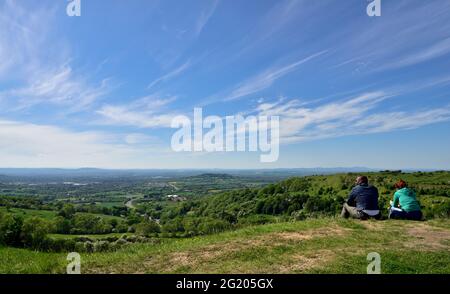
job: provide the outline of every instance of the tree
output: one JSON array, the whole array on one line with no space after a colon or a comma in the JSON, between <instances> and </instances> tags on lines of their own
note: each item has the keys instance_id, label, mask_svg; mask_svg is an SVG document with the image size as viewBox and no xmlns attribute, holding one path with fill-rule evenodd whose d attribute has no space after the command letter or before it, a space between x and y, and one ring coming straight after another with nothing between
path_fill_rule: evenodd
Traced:
<instances>
[{"instance_id":1,"label":"tree","mask_svg":"<svg viewBox=\"0 0 450 294\"><path fill-rule=\"evenodd\" d=\"M41 248L48 234L51 230L51 224L47 221L38 217L32 217L27 219L23 222L22 231L22 239L25 246L38 249Z\"/></svg>"},{"instance_id":2,"label":"tree","mask_svg":"<svg viewBox=\"0 0 450 294\"><path fill-rule=\"evenodd\" d=\"M74 206L71 204L65 204L61 210L59 211L58 215L68 219L71 219L74 215L76 211Z\"/></svg>"},{"instance_id":3,"label":"tree","mask_svg":"<svg viewBox=\"0 0 450 294\"><path fill-rule=\"evenodd\" d=\"M17 246L21 243L20 240L20 235L21 233L23 220L19 217L8 213L4 214L0 213L0 244L8 245L13 246Z\"/></svg>"},{"instance_id":4,"label":"tree","mask_svg":"<svg viewBox=\"0 0 450 294\"><path fill-rule=\"evenodd\" d=\"M147 236L148 236L154 233L158 233L161 231L160 228L159 224L153 221L146 221L136 225L135 231L138 235Z\"/></svg>"},{"instance_id":5,"label":"tree","mask_svg":"<svg viewBox=\"0 0 450 294\"><path fill-rule=\"evenodd\" d=\"M71 221L61 216L57 216L59 217L56 217L55 222L56 232L62 234L69 234L71 229Z\"/></svg>"}]
</instances>

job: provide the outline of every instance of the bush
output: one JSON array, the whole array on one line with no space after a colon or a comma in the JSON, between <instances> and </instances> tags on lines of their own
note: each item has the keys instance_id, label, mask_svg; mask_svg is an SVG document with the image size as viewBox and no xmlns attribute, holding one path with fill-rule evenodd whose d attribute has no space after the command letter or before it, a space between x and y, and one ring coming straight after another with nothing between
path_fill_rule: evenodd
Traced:
<instances>
[{"instance_id":1,"label":"bush","mask_svg":"<svg viewBox=\"0 0 450 294\"><path fill-rule=\"evenodd\" d=\"M210 234L222 232L230 228L232 226L227 222L222 220L214 219L209 219L204 221L200 224L198 229L201 234Z\"/></svg>"},{"instance_id":2,"label":"bush","mask_svg":"<svg viewBox=\"0 0 450 294\"><path fill-rule=\"evenodd\" d=\"M51 223L43 219L36 217L32 217L27 219L23 223L22 228L22 232L21 234L23 242L26 247L30 247L36 249L40 249L42 248L44 249L49 245L45 246L44 244L47 238L47 234L51 231Z\"/></svg>"},{"instance_id":3,"label":"bush","mask_svg":"<svg viewBox=\"0 0 450 294\"><path fill-rule=\"evenodd\" d=\"M263 215L257 214L259 215L251 215L247 217L239 219L239 222L237 222L241 225L260 225L269 223L274 222L275 218L275 217L267 215Z\"/></svg>"},{"instance_id":4,"label":"bush","mask_svg":"<svg viewBox=\"0 0 450 294\"><path fill-rule=\"evenodd\" d=\"M110 246L109 242L101 240L102 241L96 241L93 246L94 252L104 252L109 250Z\"/></svg>"},{"instance_id":5,"label":"bush","mask_svg":"<svg viewBox=\"0 0 450 294\"><path fill-rule=\"evenodd\" d=\"M21 245L21 234L23 222L22 218L13 215L8 213L4 214L0 212L0 244L4 245L17 246Z\"/></svg>"},{"instance_id":6,"label":"bush","mask_svg":"<svg viewBox=\"0 0 450 294\"><path fill-rule=\"evenodd\" d=\"M152 234L156 233L160 233L161 230L159 224L153 221L148 221L137 224L135 227L135 231L138 235L145 236L149 236Z\"/></svg>"}]
</instances>

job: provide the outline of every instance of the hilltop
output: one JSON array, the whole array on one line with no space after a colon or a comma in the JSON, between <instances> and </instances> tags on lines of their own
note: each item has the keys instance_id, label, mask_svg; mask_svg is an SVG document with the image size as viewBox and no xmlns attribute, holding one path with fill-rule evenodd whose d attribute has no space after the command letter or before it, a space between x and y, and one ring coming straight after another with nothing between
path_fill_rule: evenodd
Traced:
<instances>
[{"instance_id":1,"label":"hilltop","mask_svg":"<svg viewBox=\"0 0 450 294\"><path fill-rule=\"evenodd\" d=\"M229 232L185 239L163 239L159 244L137 244L114 252L102 253L82 254L82 273L358 273L365 274L368 263L366 257L369 252L378 252L381 256L381 273L450 273L450 220L437 220L425 222L387 221L362 221L322 218L303 221L253 226ZM0 273L63 273L67 264L65 253L40 253L22 249L0 248Z\"/></svg>"}]
</instances>

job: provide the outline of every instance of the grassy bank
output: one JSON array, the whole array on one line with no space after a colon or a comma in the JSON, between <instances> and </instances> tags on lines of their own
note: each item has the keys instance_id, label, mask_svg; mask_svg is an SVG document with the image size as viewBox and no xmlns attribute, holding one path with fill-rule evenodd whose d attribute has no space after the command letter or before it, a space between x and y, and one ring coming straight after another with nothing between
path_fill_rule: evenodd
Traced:
<instances>
[{"instance_id":1,"label":"grassy bank","mask_svg":"<svg viewBox=\"0 0 450 294\"><path fill-rule=\"evenodd\" d=\"M184 239L163 239L160 244L135 244L115 252L105 253L82 254L82 273L89 273L365 273L367 265L366 257L369 252L378 252L382 256L382 273L450 273L450 220L435 220L421 223L401 221L360 221L325 218L297 222L262 225L214 235ZM66 254L41 253L23 249L0 248L0 273L64 273L66 265Z\"/></svg>"}]
</instances>

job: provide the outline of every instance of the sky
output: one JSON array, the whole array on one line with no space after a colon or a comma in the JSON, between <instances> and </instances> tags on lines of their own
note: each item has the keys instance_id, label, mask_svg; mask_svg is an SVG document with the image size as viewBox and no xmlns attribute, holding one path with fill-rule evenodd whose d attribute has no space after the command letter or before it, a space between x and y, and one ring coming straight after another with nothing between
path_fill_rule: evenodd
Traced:
<instances>
[{"instance_id":1,"label":"sky","mask_svg":"<svg viewBox=\"0 0 450 294\"><path fill-rule=\"evenodd\" d=\"M49 167L72 168L88 167L124 169L133 168L243 168L358 167L393 169L449 169L450 163L450 1L434 0L382 0L382 15L370 18L366 12L368 0L234 0L160 0L81 0L81 17L69 17L66 12L67 0L0 0L0 167ZM170 127L172 119L179 115L192 116L195 107L202 107L204 115L224 117L230 115L279 116L281 142L278 161L270 163L262 163L258 152L173 152L170 140L176 129Z\"/></svg>"}]
</instances>

